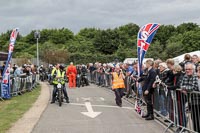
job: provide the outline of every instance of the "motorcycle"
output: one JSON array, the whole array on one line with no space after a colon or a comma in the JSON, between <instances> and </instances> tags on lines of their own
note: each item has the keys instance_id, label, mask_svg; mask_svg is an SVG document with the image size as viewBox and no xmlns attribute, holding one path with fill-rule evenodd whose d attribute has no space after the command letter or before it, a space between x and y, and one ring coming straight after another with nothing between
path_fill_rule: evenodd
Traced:
<instances>
[{"instance_id":1,"label":"motorcycle","mask_svg":"<svg viewBox=\"0 0 200 133\"><path fill-rule=\"evenodd\" d=\"M80 87L81 83L81 78L80 74L77 74L76 83L77 85L75 86Z\"/></svg>"},{"instance_id":2,"label":"motorcycle","mask_svg":"<svg viewBox=\"0 0 200 133\"><path fill-rule=\"evenodd\" d=\"M85 84L87 87L89 84L89 82L86 74L82 74L81 77L81 84L83 88Z\"/></svg>"},{"instance_id":3,"label":"motorcycle","mask_svg":"<svg viewBox=\"0 0 200 133\"><path fill-rule=\"evenodd\" d=\"M60 108L62 106L63 98L64 98L63 93L63 86L61 82L62 82L62 79L58 78L60 79L57 79L58 83L56 86L57 90L56 95L56 100L58 101Z\"/></svg>"},{"instance_id":4,"label":"motorcycle","mask_svg":"<svg viewBox=\"0 0 200 133\"><path fill-rule=\"evenodd\" d=\"M39 73L39 79L42 81L46 80L45 79L45 74L46 73L43 72Z\"/></svg>"}]
</instances>

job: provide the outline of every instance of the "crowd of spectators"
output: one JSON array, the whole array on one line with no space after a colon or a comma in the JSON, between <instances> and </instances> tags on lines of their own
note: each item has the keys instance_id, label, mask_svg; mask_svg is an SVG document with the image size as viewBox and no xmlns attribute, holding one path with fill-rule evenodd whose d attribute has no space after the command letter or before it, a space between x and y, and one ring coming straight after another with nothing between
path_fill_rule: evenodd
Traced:
<instances>
[{"instance_id":1,"label":"crowd of spectators","mask_svg":"<svg viewBox=\"0 0 200 133\"><path fill-rule=\"evenodd\" d=\"M153 68L156 72L157 75L154 82L153 86L154 90L153 97L154 108L165 118L166 118L165 122L170 122L168 121L176 122L177 119L178 126L183 127L187 127L189 119L193 122L193 130L199 132L200 132L200 126L199 122L200 116L200 72L200 57L197 55L190 56L189 54L186 54L183 61L179 63L175 63L173 59L168 59L165 61L158 59L154 60ZM138 76L137 71L138 65L137 61L132 64L124 63L101 63L97 62L93 64L94 63L88 63L88 70L90 74L90 78L92 82L95 82L99 86L112 86L112 73L118 65L126 77L124 81L125 83L125 95L129 98L134 97L139 94L139 90L138 85L140 84L143 89L143 97L145 92L144 88L145 84L143 81L139 83L138 82L141 77L146 78L148 77L148 71L144 62L142 69L142 75ZM187 110L192 113L190 118L187 117L187 116ZM176 101L174 101L174 94L176 97ZM178 118L173 115L178 114Z\"/></svg>"}]
</instances>

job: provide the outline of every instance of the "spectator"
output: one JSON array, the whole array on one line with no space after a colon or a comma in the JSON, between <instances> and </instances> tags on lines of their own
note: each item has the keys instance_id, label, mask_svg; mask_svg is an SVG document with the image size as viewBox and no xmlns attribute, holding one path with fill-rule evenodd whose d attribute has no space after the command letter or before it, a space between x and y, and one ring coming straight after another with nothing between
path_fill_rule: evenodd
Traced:
<instances>
[{"instance_id":1,"label":"spectator","mask_svg":"<svg viewBox=\"0 0 200 133\"><path fill-rule=\"evenodd\" d=\"M186 71L184 70L185 68L185 64L189 63L187 62L191 63L191 58L190 54L185 54L184 59L184 61L178 64L182 67L183 71Z\"/></svg>"},{"instance_id":2,"label":"spectator","mask_svg":"<svg viewBox=\"0 0 200 133\"><path fill-rule=\"evenodd\" d=\"M195 70L197 73L197 68L199 65L199 60L197 55L193 55L192 58L192 62L195 66Z\"/></svg>"},{"instance_id":3,"label":"spectator","mask_svg":"<svg viewBox=\"0 0 200 133\"><path fill-rule=\"evenodd\" d=\"M0 73L3 77L3 72L5 68L6 62L4 62L3 65L0 70L1 73Z\"/></svg>"},{"instance_id":4,"label":"spectator","mask_svg":"<svg viewBox=\"0 0 200 133\"><path fill-rule=\"evenodd\" d=\"M154 66L153 67L156 71L157 75L159 75L159 65L162 61L159 59L158 59L154 61Z\"/></svg>"},{"instance_id":5,"label":"spectator","mask_svg":"<svg viewBox=\"0 0 200 133\"><path fill-rule=\"evenodd\" d=\"M181 84L182 93L186 95L189 93L187 92L198 91L199 91L198 84L198 78L196 74L195 73L195 67L193 63L187 63L185 66L185 71L186 71L182 81ZM199 101L199 96L197 94L193 94L192 92L191 99L191 115L194 127L194 130L198 132L200 132L199 123L200 114L199 113L200 106Z\"/></svg>"},{"instance_id":6,"label":"spectator","mask_svg":"<svg viewBox=\"0 0 200 133\"><path fill-rule=\"evenodd\" d=\"M174 76L173 72L174 68L174 64L175 64L173 59L168 59L167 61L166 59L167 66L169 70L167 76L167 78L165 82L167 85L173 85Z\"/></svg>"},{"instance_id":7,"label":"spectator","mask_svg":"<svg viewBox=\"0 0 200 133\"><path fill-rule=\"evenodd\" d=\"M194 68L195 66L191 63L187 63L185 66L185 74L181 83L181 86L182 92L186 94L186 92L197 91L198 91L198 80L197 75L194 74Z\"/></svg>"},{"instance_id":8,"label":"spectator","mask_svg":"<svg viewBox=\"0 0 200 133\"><path fill-rule=\"evenodd\" d=\"M131 83L131 76L134 71L133 66L129 65L131 64L126 63L125 66L126 72L126 76L124 82L125 80L125 86L126 90L125 94L126 92L126 97L129 98L127 97L132 97L131 94L132 94Z\"/></svg>"},{"instance_id":9,"label":"spectator","mask_svg":"<svg viewBox=\"0 0 200 133\"><path fill-rule=\"evenodd\" d=\"M197 69L198 83L198 87L200 91L200 66L198 66Z\"/></svg>"},{"instance_id":10,"label":"spectator","mask_svg":"<svg viewBox=\"0 0 200 133\"><path fill-rule=\"evenodd\" d=\"M182 67L179 65L175 65L173 71L174 77L173 81L173 85L171 85L167 86L167 88L169 91L172 90L180 89L180 86L183 76L184 73L182 71ZM184 108L183 103L185 102L182 98L185 96L181 93L179 92L181 91L176 91L176 95L177 101L176 99L177 104L175 105L177 105L177 109L179 110L183 110ZM178 112L178 117L179 125L184 126L185 124L184 125L185 119L185 113L181 111ZM173 122L174 121L174 117L173 112L174 112L174 108L171 106L170 118ZM171 99L170 101L172 101Z\"/></svg>"},{"instance_id":11,"label":"spectator","mask_svg":"<svg viewBox=\"0 0 200 133\"><path fill-rule=\"evenodd\" d=\"M146 66L148 70L147 75L147 76L144 81L143 92L144 90L144 95L147 105L147 114L144 116L142 117L145 118L145 120L152 120L154 119L153 110L152 97L154 90L152 87L156 77L156 73L155 69L153 69L154 62L151 60L147 60L146 62Z\"/></svg>"},{"instance_id":12,"label":"spectator","mask_svg":"<svg viewBox=\"0 0 200 133\"><path fill-rule=\"evenodd\" d=\"M13 67L13 74L17 68L16 64L14 64Z\"/></svg>"},{"instance_id":13,"label":"spectator","mask_svg":"<svg viewBox=\"0 0 200 133\"><path fill-rule=\"evenodd\" d=\"M167 97L166 92L165 88L166 89L164 85L162 84L158 84L159 90L159 109L160 113L164 116L167 116L168 115L167 108ZM168 74L167 76L169 69L167 67L166 63L164 62L160 63L159 64L159 71L160 69L159 75L159 79L163 82L161 83L165 83L167 79ZM155 86L154 84L153 86Z\"/></svg>"},{"instance_id":14,"label":"spectator","mask_svg":"<svg viewBox=\"0 0 200 133\"><path fill-rule=\"evenodd\" d=\"M18 67L16 64L16 69L14 73L14 77L18 77L22 75L23 73L23 68L22 67Z\"/></svg>"}]
</instances>

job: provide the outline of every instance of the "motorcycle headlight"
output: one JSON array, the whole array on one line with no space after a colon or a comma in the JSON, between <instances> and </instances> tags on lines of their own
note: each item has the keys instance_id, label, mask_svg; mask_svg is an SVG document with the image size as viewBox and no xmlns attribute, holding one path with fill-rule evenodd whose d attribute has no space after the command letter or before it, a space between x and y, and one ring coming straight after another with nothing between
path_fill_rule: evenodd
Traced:
<instances>
[{"instance_id":1,"label":"motorcycle headlight","mask_svg":"<svg viewBox=\"0 0 200 133\"><path fill-rule=\"evenodd\" d=\"M57 84L57 88L61 88L61 84L59 84L61 83Z\"/></svg>"}]
</instances>

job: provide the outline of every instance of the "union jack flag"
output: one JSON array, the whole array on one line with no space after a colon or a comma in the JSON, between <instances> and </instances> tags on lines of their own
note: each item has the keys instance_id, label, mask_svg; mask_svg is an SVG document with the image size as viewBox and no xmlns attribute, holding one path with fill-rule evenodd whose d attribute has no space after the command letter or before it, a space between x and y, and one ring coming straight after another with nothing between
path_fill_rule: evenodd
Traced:
<instances>
[{"instance_id":1,"label":"union jack flag","mask_svg":"<svg viewBox=\"0 0 200 133\"><path fill-rule=\"evenodd\" d=\"M3 73L1 87L1 97L9 99L7 98L10 98L10 67L12 55L14 48L15 42L19 32L19 30L20 29L17 28L13 29L13 30L10 36L10 41L8 51L8 56L7 60Z\"/></svg>"},{"instance_id":2,"label":"union jack flag","mask_svg":"<svg viewBox=\"0 0 200 133\"><path fill-rule=\"evenodd\" d=\"M151 42L152 42L153 38L157 31L160 25L161 24L152 23L148 23L150 24L147 24L140 28L139 33L138 31L137 45L138 61L138 73L139 77L141 73L142 64L144 57L149 47Z\"/></svg>"}]
</instances>

